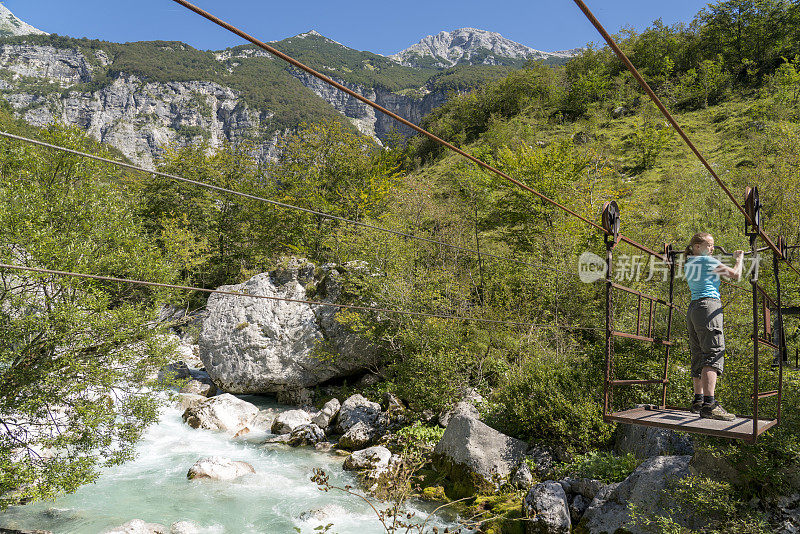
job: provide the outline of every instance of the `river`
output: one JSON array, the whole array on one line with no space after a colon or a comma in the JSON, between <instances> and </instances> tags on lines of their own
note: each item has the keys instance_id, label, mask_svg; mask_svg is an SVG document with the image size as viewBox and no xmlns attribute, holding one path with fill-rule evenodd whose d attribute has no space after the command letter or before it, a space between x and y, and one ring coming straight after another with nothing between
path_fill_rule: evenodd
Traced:
<instances>
[{"instance_id":1,"label":"river","mask_svg":"<svg viewBox=\"0 0 800 534\"><path fill-rule=\"evenodd\" d=\"M180 410L165 406L158 423L150 427L137 447L137 458L124 464L104 470L96 483L84 486L74 493L49 501L11 508L0 516L0 526L8 528L49 530L57 534L97 534L135 519L168 526L177 521L191 521L200 527L200 532L211 534L288 533L312 533L317 526L333 523L330 532L340 534L377 534L385 531L368 505L356 497L338 491L322 492L310 480L312 469L318 467L325 469L334 485L356 485L355 476L341 469L343 457L309 448L291 448L281 445L261 445L266 433L252 432L243 439L232 439L225 434L191 428L182 422ZM234 481L189 481L185 474L199 458L218 455L251 463L257 472ZM245 397L263 409L280 409L285 408L257 397ZM430 524L440 528L453 525L436 517ZM303 517L304 512L325 509L322 514ZM418 505L409 507L423 517L427 514Z\"/></svg>"}]
</instances>

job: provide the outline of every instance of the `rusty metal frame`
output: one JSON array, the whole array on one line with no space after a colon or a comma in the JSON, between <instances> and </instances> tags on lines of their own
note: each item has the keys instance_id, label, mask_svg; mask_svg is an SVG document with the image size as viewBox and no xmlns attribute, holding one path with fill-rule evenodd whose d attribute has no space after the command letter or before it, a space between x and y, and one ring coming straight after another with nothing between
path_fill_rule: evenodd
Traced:
<instances>
[{"instance_id":1,"label":"rusty metal frame","mask_svg":"<svg viewBox=\"0 0 800 534\"><path fill-rule=\"evenodd\" d=\"M606 313L605 369L603 415L604 421L659 427L755 442L760 434L780 423L782 414L783 358L779 358L778 388L759 392L759 352L762 345L780 351L781 356L786 353L780 280L780 260L785 259L784 241L781 236L777 240L780 253L773 251L773 273L777 292L773 298L757 281L757 269L751 276L753 302L752 313L753 371L752 416L738 416L731 422L702 419L682 408L666 406L670 352L673 345L671 338L674 312L677 307L674 302L675 259L678 254L669 244L665 245L663 255L655 255L665 258L669 265L669 299L661 299L621 285L613 281L614 249L622 240L618 238L620 223L619 207L615 203L607 203L603 210L602 223L607 232L605 237L606 253L606 270L605 291ZM614 378L614 340L618 337L648 342L665 347L663 374L661 379L630 380ZM633 385L661 385L661 403L656 406L649 406L614 412L612 406L614 387ZM621 332L615 329L613 307L615 290L637 296L636 333ZM751 253L758 259L758 253L766 249L755 246L762 233L757 188L746 190L746 206L745 231L750 241ZM668 313L666 334L664 340L652 336L654 308L658 305L666 306ZM760 400L777 396L777 417L773 419L759 419ZM642 301L648 301L648 314L647 336L642 335ZM771 308L777 310L777 344L773 341ZM761 321L764 321L764 335L761 334Z\"/></svg>"}]
</instances>

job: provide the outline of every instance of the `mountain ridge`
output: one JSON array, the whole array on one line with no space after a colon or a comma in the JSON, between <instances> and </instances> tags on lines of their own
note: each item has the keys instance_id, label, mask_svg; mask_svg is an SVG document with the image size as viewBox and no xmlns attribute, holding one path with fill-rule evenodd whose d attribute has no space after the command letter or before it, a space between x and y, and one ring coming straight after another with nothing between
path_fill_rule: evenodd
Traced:
<instances>
[{"instance_id":1,"label":"mountain ridge","mask_svg":"<svg viewBox=\"0 0 800 534\"><path fill-rule=\"evenodd\" d=\"M0 4L0 36L35 35L49 35L48 33L38 29L16 17L10 10L1 3Z\"/></svg>"},{"instance_id":2,"label":"mountain ridge","mask_svg":"<svg viewBox=\"0 0 800 534\"><path fill-rule=\"evenodd\" d=\"M415 44L387 57L405 66L421 68L422 67L447 68L462 64L503 65L512 65L532 60L557 61L566 60L580 52L580 48L565 51L547 52L535 49L503 37L500 33L468 27L449 31L442 31L435 35L428 35Z\"/></svg>"}]
</instances>

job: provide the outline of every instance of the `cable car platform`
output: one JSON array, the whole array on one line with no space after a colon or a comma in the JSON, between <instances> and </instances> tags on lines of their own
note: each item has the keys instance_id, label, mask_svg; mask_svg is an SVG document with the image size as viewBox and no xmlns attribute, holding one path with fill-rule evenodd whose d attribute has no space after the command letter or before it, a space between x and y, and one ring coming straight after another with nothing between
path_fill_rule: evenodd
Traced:
<instances>
[{"instance_id":1,"label":"cable car platform","mask_svg":"<svg viewBox=\"0 0 800 534\"><path fill-rule=\"evenodd\" d=\"M770 428L778 424L778 419L769 420L759 419L757 423L757 432L754 437L753 428L753 418L738 417L731 421L725 421L703 418L687 410L671 407L662 408L654 405L644 406L612 413L605 416L605 420L636 425L650 426L664 428L672 430L750 441Z\"/></svg>"}]
</instances>

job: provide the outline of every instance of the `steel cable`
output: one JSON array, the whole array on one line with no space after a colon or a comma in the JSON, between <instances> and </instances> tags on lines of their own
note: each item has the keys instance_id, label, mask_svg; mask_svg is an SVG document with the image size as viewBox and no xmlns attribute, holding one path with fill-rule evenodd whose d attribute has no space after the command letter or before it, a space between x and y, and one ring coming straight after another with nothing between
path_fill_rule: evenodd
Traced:
<instances>
[{"instance_id":1,"label":"steel cable","mask_svg":"<svg viewBox=\"0 0 800 534\"><path fill-rule=\"evenodd\" d=\"M603 227L556 201L483 161L471 155L406 119L370 100L329 77L322 74L269 45L261 41L210 13L194 5L186 0L172 0L175 2L277 57L340 90L352 97L390 117L439 144L460 155L484 169L502 178L533 194L542 200L570 214L605 234L610 234ZM621 234L620 239L642 251L664 260L663 256L643 245Z\"/></svg>"},{"instance_id":2,"label":"steel cable","mask_svg":"<svg viewBox=\"0 0 800 534\"><path fill-rule=\"evenodd\" d=\"M434 239L423 237L369 224L359 221L262 197L171 174L153 170L80 151L9 133L0 131L0 137L11 139L79 156L128 169L181 182L216 191L270 204L279 207L303 212L313 215L395 235L404 238L443 246L451 249L524 265L531 267L545 269L567 275L578 277L578 273L564 271L548 265L530 262L513 258L501 256L456 245Z\"/></svg>"},{"instance_id":3,"label":"steel cable","mask_svg":"<svg viewBox=\"0 0 800 534\"><path fill-rule=\"evenodd\" d=\"M734 197L730 190L721 179L710 164L698 149L641 75L613 38L589 9L584 0L573 0L606 41L609 46L623 63L660 111L700 161L706 168L719 186L751 225L755 226L753 221L745 209ZM785 258L779 249L759 225L756 229L759 235L774 253L800 276L800 271Z\"/></svg>"},{"instance_id":4,"label":"steel cable","mask_svg":"<svg viewBox=\"0 0 800 534\"><path fill-rule=\"evenodd\" d=\"M542 329L552 328L569 330L604 331L599 328L571 326L565 325L548 325L544 324L490 319L484 318L431 313L375 307L352 305L273 296L251 294L229 291L138 280L40 268L6 264L0 263L0 269L22 271L93 280L188 291L196 291L211 294L218 294L303 304L315 306L327 306L356 311L365 311L422 317L464 321Z\"/></svg>"}]
</instances>

